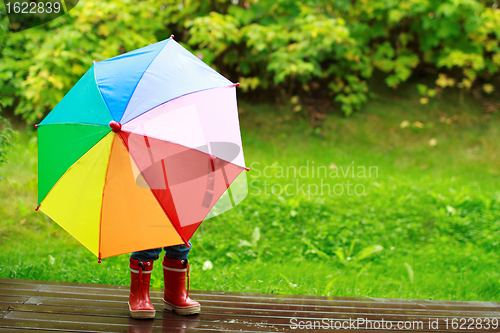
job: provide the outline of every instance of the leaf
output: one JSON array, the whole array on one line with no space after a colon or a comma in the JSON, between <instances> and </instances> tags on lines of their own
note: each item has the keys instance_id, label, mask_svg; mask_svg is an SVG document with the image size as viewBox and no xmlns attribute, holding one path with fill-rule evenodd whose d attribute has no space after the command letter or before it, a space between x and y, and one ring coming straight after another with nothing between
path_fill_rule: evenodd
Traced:
<instances>
[{"instance_id":1,"label":"leaf","mask_svg":"<svg viewBox=\"0 0 500 333\"><path fill-rule=\"evenodd\" d=\"M316 247L310 240L306 238L302 238L302 242L307 245L308 249L305 253L306 254L310 253L318 255L319 257L323 259L328 260L330 259L330 256Z\"/></svg>"},{"instance_id":2,"label":"leaf","mask_svg":"<svg viewBox=\"0 0 500 333\"><path fill-rule=\"evenodd\" d=\"M423 123L419 121L416 121L412 123L412 126L418 128L424 128L424 124Z\"/></svg>"},{"instance_id":3,"label":"leaf","mask_svg":"<svg viewBox=\"0 0 500 333\"><path fill-rule=\"evenodd\" d=\"M358 241L356 238L355 240L351 242L351 244L349 248L348 256L352 256L353 255L355 246Z\"/></svg>"},{"instance_id":4,"label":"leaf","mask_svg":"<svg viewBox=\"0 0 500 333\"><path fill-rule=\"evenodd\" d=\"M245 240L240 240L240 244L239 242L238 247L251 247L252 245L252 244Z\"/></svg>"},{"instance_id":5,"label":"leaf","mask_svg":"<svg viewBox=\"0 0 500 333\"><path fill-rule=\"evenodd\" d=\"M446 17L447 17L451 16L454 12L456 8L456 7L451 4L447 2L445 2L438 6L438 7L436 10L436 14L438 15L442 15Z\"/></svg>"},{"instance_id":6,"label":"leaf","mask_svg":"<svg viewBox=\"0 0 500 333\"><path fill-rule=\"evenodd\" d=\"M488 94L491 94L495 89L493 85L488 83L487 84L483 84L482 88L484 89L482 90Z\"/></svg>"},{"instance_id":7,"label":"leaf","mask_svg":"<svg viewBox=\"0 0 500 333\"><path fill-rule=\"evenodd\" d=\"M211 261L209 260L207 260L203 263L202 270L206 271L204 270L211 270L213 269L213 265Z\"/></svg>"},{"instance_id":8,"label":"leaf","mask_svg":"<svg viewBox=\"0 0 500 333\"><path fill-rule=\"evenodd\" d=\"M426 93L428 89L428 87L426 85L422 84L417 84L417 88L420 94L422 95L426 95Z\"/></svg>"},{"instance_id":9,"label":"leaf","mask_svg":"<svg viewBox=\"0 0 500 333\"><path fill-rule=\"evenodd\" d=\"M372 245L374 246L370 246L363 249L356 255L356 259L360 261L365 259L380 252L384 249L381 245Z\"/></svg>"},{"instance_id":10,"label":"leaf","mask_svg":"<svg viewBox=\"0 0 500 333\"><path fill-rule=\"evenodd\" d=\"M386 83L389 87L396 88L400 81L397 76L393 75L389 75L385 80Z\"/></svg>"},{"instance_id":11,"label":"leaf","mask_svg":"<svg viewBox=\"0 0 500 333\"><path fill-rule=\"evenodd\" d=\"M409 264L405 262L404 264L407 270L407 271L409 278L410 281L413 285L414 281L414 272L412 268Z\"/></svg>"},{"instance_id":12,"label":"leaf","mask_svg":"<svg viewBox=\"0 0 500 333\"><path fill-rule=\"evenodd\" d=\"M405 15L406 14L402 11L397 9L392 9L394 10L389 11L388 19L390 23L396 23L400 21Z\"/></svg>"},{"instance_id":13,"label":"leaf","mask_svg":"<svg viewBox=\"0 0 500 333\"><path fill-rule=\"evenodd\" d=\"M329 294L329 293L332 289L335 282L338 278L337 276L335 279L333 279L325 286L324 291L323 293L327 295Z\"/></svg>"},{"instance_id":14,"label":"leaf","mask_svg":"<svg viewBox=\"0 0 500 333\"><path fill-rule=\"evenodd\" d=\"M299 285L295 284L289 279L284 275L281 273L280 272L280 276L287 282L289 286L293 288L297 288L298 286Z\"/></svg>"},{"instance_id":15,"label":"leaf","mask_svg":"<svg viewBox=\"0 0 500 333\"><path fill-rule=\"evenodd\" d=\"M440 73L437 80L436 81L436 85L437 85L443 88L447 87L449 82L447 76L444 74Z\"/></svg>"},{"instance_id":16,"label":"leaf","mask_svg":"<svg viewBox=\"0 0 500 333\"><path fill-rule=\"evenodd\" d=\"M227 252L226 255L227 256L232 259L239 263L241 261L239 257L236 253L231 252Z\"/></svg>"},{"instance_id":17,"label":"leaf","mask_svg":"<svg viewBox=\"0 0 500 333\"><path fill-rule=\"evenodd\" d=\"M240 86L243 91L255 90L261 83L260 79L257 77L250 77L246 78L244 77L240 77Z\"/></svg>"},{"instance_id":18,"label":"leaf","mask_svg":"<svg viewBox=\"0 0 500 333\"><path fill-rule=\"evenodd\" d=\"M339 249L334 252L337 257L338 257L340 261L344 262L346 259L346 257L342 249Z\"/></svg>"},{"instance_id":19,"label":"leaf","mask_svg":"<svg viewBox=\"0 0 500 333\"><path fill-rule=\"evenodd\" d=\"M400 127L401 128L403 129L408 127L410 126L410 122L407 120L403 120L405 121L401 122Z\"/></svg>"},{"instance_id":20,"label":"leaf","mask_svg":"<svg viewBox=\"0 0 500 333\"><path fill-rule=\"evenodd\" d=\"M255 228L252 234L251 239L251 243L253 247L256 247L258 242L259 241L261 236L260 229L259 227L255 227Z\"/></svg>"}]
</instances>

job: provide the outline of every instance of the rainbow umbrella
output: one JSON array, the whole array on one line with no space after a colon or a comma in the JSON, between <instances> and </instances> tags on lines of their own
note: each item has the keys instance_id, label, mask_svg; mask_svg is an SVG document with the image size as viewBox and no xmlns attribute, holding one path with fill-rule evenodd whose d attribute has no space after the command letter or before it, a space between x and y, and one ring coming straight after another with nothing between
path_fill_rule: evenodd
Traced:
<instances>
[{"instance_id":1,"label":"rainbow umbrella","mask_svg":"<svg viewBox=\"0 0 500 333\"><path fill-rule=\"evenodd\" d=\"M104 61L96 62L41 123L37 125L39 136L39 175L38 208L45 213L86 247L100 259L120 254L147 249L187 243L203 220L235 206L246 196L246 179L231 192L236 179L241 179L245 169L236 100L236 86L173 40L173 36L168 39ZM220 208L218 202L226 202Z\"/></svg>"}]
</instances>

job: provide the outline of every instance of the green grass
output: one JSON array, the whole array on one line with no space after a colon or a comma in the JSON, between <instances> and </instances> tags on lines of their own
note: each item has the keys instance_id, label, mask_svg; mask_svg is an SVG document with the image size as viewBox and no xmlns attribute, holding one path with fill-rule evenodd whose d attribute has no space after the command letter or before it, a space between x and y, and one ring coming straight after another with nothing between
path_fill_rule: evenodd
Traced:
<instances>
[{"instance_id":1,"label":"green grass","mask_svg":"<svg viewBox=\"0 0 500 333\"><path fill-rule=\"evenodd\" d=\"M240 117L246 162L253 170L248 174L249 194L245 201L229 212L204 222L193 238L191 288L195 289L319 295L500 301L499 229L500 225L500 120L498 113L486 119L477 103L449 96L434 100L429 105L420 105L414 96L389 97L381 95L368 103L363 111L346 118L333 113L318 130L311 130L302 113L295 113L285 106L241 104ZM0 277L116 284L128 284L127 255L106 259L101 263L64 231L40 212L35 212L37 184L36 167L36 132L22 129L6 163L0 165ZM321 186L347 190L347 182L356 186L360 195L317 193ZM154 287L163 287L158 263L152 278ZM366 174L341 175L348 167L366 170ZM328 172L328 177L311 175L317 167ZM400 124L406 120L423 124L401 128ZM203 264L209 260L214 269L202 270ZM293 175L293 168L302 172L302 177ZM288 185L289 195L280 191ZM335 165L341 176L335 177ZM434 138L435 146L428 144Z\"/></svg>"}]
</instances>

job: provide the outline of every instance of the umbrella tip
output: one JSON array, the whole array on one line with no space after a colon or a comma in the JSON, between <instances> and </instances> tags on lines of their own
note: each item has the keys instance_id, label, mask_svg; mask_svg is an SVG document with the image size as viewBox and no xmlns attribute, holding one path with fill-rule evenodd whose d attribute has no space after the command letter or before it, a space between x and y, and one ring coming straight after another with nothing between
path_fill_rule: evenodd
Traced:
<instances>
[{"instance_id":1,"label":"umbrella tip","mask_svg":"<svg viewBox=\"0 0 500 333\"><path fill-rule=\"evenodd\" d=\"M120 131L122 126L121 123L117 122L113 120L109 122L109 126L110 126L113 132L115 132L115 133Z\"/></svg>"},{"instance_id":2,"label":"umbrella tip","mask_svg":"<svg viewBox=\"0 0 500 333\"><path fill-rule=\"evenodd\" d=\"M173 33L170 37L170 38L174 39L174 36Z\"/></svg>"},{"instance_id":3,"label":"umbrella tip","mask_svg":"<svg viewBox=\"0 0 500 333\"><path fill-rule=\"evenodd\" d=\"M94 60L91 62L94 64L97 62Z\"/></svg>"},{"instance_id":4,"label":"umbrella tip","mask_svg":"<svg viewBox=\"0 0 500 333\"><path fill-rule=\"evenodd\" d=\"M34 126L36 130L38 128L38 124L36 124Z\"/></svg>"},{"instance_id":5,"label":"umbrella tip","mask_svg":"<svg viewBox=\"0 0 500 333\"><path fill-rule=\"evenodd\" d=\"M238 82L234 85L236 86L240 86L240 83Z\"/></svg>"},{"instance_id":6,"label":"umbrella tip","mask_svg":"<svg viewBox=\"0 0 500 333\"><path fill-rule=\"evenodd\" d=\"M246 167L245 168L246 171L250 171L250 168Z\"/></svg>"},{"instance_id":7,"label":"umbrella tip","mask_svg":"<svg viewBox=\"0 0 500 333\"><path fill-rule=\"evenodd\" d=\"M35 211L38 211L40 206L39 204L36 208L35 206Z\"/></svg>"}]
</instances>

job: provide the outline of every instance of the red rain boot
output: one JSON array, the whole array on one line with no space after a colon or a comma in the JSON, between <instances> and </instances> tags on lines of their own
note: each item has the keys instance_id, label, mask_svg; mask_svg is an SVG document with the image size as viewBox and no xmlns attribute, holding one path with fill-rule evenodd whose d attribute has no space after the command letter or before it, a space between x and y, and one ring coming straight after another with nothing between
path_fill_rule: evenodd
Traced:
<instances>
[{"instance_id":1,"label":"red rain boot","mask_svg":"<svg viewBox=\"0 0 500 333\"><path fill-rule=\"evenodd\" d=\"M153 261L149 262L144 262L132 259L130 259L131 281L131 285L129 299L129 310L131 318L140 319L145 319L154 318L155 314L155 308L151 303L149 295L150 279L153 266Z\"/></svg>"},{"instance_id":2,"label":"red rain boot","mask_svg":"<svg viewBox=\"0 0 500 333\"><path fill-rule=\"evenodd\" d=\"M171 259L164 256L163 266L165 290L164 291L164 296L163 300L165 309L174 311L182 315L196 314L200 312L201 308L199 303L190 299L188 296L189 290L189 265L187 259L185 260ZM188 277L188 288L186 292L186 280L185 282L186 272Z\"/></svg>"}]
</instances>

